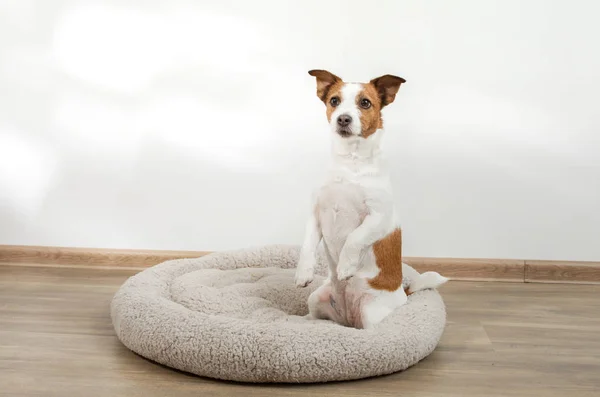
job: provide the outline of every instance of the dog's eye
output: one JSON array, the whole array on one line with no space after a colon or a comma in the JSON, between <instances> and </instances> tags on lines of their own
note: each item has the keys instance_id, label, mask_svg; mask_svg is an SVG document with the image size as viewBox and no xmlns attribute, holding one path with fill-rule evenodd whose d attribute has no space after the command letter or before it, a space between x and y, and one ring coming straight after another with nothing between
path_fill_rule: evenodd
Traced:
<instances>
[{"instance_id":1,"label":"dog's eye","mask_svg":"<svg viewBox=\"0 0 600 397\"><path fill-rule=\"evenodd\" d=\"M330 102L331 106L335 107L339 105L340 102L339 97L332 97L330 100Z\"/></svg>"},{"instance_id":2,"label":"dog's eye","mask_svg":"<svg viewBox=\"0 0 600 397\"><path fill-rule=\"evenodd\" d=\"M360 105L363 109L367 109L371 107L371 103L368 99L364 98L360 101Z\"/></svg>"}]
</instances>

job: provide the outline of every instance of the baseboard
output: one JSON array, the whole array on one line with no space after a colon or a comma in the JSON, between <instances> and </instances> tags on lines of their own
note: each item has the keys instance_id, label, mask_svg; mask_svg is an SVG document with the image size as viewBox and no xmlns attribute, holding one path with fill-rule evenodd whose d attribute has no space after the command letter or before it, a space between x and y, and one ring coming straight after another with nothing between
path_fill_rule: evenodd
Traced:
<instances>
[{"instance_id":1,"label":"baseboard","mask_svg":"<svg viewBox=\"0 0 600 397\"><path fill-rule=\"evenodd\" d=\"M406 257L402 259L420 272L429 271L436 271L454 280L496 281L542 283L567 283L600 284L600 262L558 261L508 259L439 258ZM30 246L0 245L0 265L4 264L28 266L81 267L132 269L143 269L171 259L196 258L210 253L210 251L181 251L81 248Z\"/></svg>"},{"instance_id":2,"label":"baseboard","mask_svg":"<svg viewBox=\"0 0 600 397\"><path fill-rule=\"evenodd\" d=\"M415 268L418 272L431 271L436 271L445 276L455 280L505 281L510 282L524 282L525 264L524 260L502 259L485 259L463 258L440 258L418 257L404 257L403 261Z\"/></svg>"},{"instance_id":3,"label":"baseboard","mask_svg":"<svg viewBox=\"0 0 600 397\"><path fill-rule=\"evenodd\" d=\"M525 282L567 283L596 284L600 284L600 262L570 261L529 260L525 260Z\"/></svg>"},{"instance_id":4,"label":"baseboard","mask_svg":"<svg viewBox=\"0 0 600 397\"><path fill-rule=\"evenodd\" d=\"M77 267L96 267L137 268L142 269L171 259L194 258L200 257L210 252L200 251L141 250L121 249L78 248L62 247L5 245L0 245L0 264L5 263L29 265L55 265Z\"/></svg>"}]
</instances>

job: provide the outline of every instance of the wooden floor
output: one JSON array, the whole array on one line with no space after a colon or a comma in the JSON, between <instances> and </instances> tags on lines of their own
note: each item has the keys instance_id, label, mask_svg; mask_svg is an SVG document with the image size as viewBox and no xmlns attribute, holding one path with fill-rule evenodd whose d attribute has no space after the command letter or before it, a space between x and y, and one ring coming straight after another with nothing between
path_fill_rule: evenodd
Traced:
<instances>
[{"instance_id":1,"label":"wooden floor","mask_svg":"<svg viewBox=\"0 0 600 397\"><path fill-rule=\"evenodd\" d=\"M221 382L180 373L140 358L121 345L114 335L109 316L109 301L118 287L134 270L81 269L0 265L0 396L80 396L84 397L101 396L291 396L295 395L372 396L486 396L554 396L567 397L600 396L600 286L479 282L452 282L440 289L448 308L448 325L440 345L430 357L406 371L389 376L358 381L318 385L249 385Z\"/></svg>"}]
</instances>

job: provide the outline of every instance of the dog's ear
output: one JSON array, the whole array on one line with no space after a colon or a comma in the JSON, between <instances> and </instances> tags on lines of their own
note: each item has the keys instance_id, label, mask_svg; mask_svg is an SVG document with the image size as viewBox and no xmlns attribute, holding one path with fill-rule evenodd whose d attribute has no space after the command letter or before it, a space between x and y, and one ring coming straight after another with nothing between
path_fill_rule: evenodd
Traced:
<instances>
[{"instance_id":1,"label":"dog's ear","mask_svg":"<svg viewBox=\"0 0 600 397\"><path fill-rule=\"evenodd\" d=\"M324 102L326 101L328 93L330 89L334 84L342 81L342 79L335 75L325 70L309 70L309 75L316 77L317 85L317 96Z\"/></svg>"},{"instance_id":2,"label":"dog's ear","mask_svg":"<svg viewBox=\"0 0 600 397\"><path fill-rule=\"evenodd\" d=\"M379 94L381 102L381 108L390 104L394 101L396 95L400 87L400 85L406 82L406 80L400 77L388 74L381 76L370 81L370 82L377 90Z\"/></svg>"}]
</instances>

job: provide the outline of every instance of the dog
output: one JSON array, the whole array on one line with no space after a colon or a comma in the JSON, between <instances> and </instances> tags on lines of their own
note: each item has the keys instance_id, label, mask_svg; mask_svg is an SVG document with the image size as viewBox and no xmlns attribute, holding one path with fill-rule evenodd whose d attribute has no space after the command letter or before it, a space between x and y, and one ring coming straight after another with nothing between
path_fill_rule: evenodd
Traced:
<instances>
[{"instance_id":1,"label":"dog","mask_svg":"<svg viewBox=\"0 0 600 397\"><path fill-rule=\"evenodd\" d=\"M317 190L312 202L312 210L305 227L305 233L295 273L295 285L305 287L313 281L318 247L322 240L329 269L328 279L308 297L309 319L331 320L342 325L362 329L373 328L397 308L408 301L408 295L423 289L436 288L449 280L436 272L427 272L416 276L406 288L403 284L402 232L397 222L389 170L380 147L383 134L382 109L393 102L401 85L406 82L403 78L388 74L371 80L367 83L350 83L325 70L312 70L308 73L316 78L317 96L326 106L326 113L332 136L332 164L325 181Z\"/></svg>"}]
</instances>

